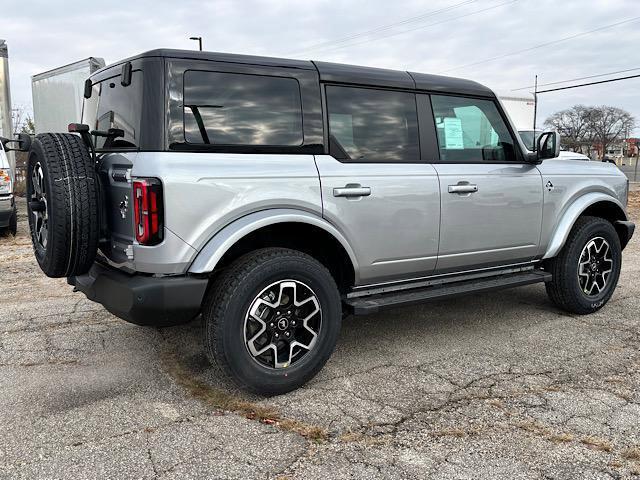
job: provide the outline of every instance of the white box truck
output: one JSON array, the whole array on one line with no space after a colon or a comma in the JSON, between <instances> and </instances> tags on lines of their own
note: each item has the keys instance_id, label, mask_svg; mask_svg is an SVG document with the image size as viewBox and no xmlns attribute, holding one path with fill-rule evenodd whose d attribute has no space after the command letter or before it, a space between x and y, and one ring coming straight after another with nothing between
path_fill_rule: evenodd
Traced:
<instances>
[{"instance_id":1,"label":"white box truck","mask_svg":"<svg viewBox=\"0 0 640 480\"><path fill-rule=\"evenodd\" d=\"M11 138L13 134L13 130L11 112L11 104L8 57L8 49L5 40L0 40L0 137ZM15 160L12 153L8 153L7 155L12 171L15 171Z\"/></svg>"},{"instance_id":2,"label":"white box truck","mask_svg":"<svg viewBox=\"0 0 640 480\"><path fill-rule=\"evenodd\" d=\"M528 95L498 94L499 99L508 115L512 120L518 132L524 143L529 150L533 150L536 137L544 130L539 127L534 131L535 100L533 95ZM589 161L589 157L579 153L562 150L558 158L565 159L585 161ZM536 124L540 125L540 119L536 119Z\"/></svg>"},{"instance_id":3,"label":"white box truck","mask_svg":"<svg viewBox=\"0 0 640 480\"><path fill-rule=\"evenodd\" d=\"M32 91L35 129L36 133L51 132L66 132L69 123L77 123L81 121L84 87L85 80L95 71L105 66L105 61L101 58L90 57L86 59L32 76Z\"/></svg>"},{"instance_id":4,"label":"white box truck","mask_svg":"<svg viewBox=\"0 0 640 480\"><path fill-rule=\"evenodd\" d=\"M498 94L498 97L507 113L512 120L518 130L533 130L535 103L533 95Z\"/></svg>"}]
</instances>

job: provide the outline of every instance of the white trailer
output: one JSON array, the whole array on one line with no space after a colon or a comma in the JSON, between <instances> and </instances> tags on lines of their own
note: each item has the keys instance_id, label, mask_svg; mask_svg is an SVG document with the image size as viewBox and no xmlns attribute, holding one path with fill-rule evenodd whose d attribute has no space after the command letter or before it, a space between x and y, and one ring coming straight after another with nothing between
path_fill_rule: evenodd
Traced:
<instances>
[{"instance_id":1,"label":"white trailer","mask_svg":"<svg viewBox=\"0 0 640 480\"><path fill-rule=\"evenodd\" d=\"M13 138L13 130L11 112L11 102L8 57L8 49L5 40L0 40L0 136L7 138ZM12 151L7 153L11 171L15 173L15 158Z\"/></svg>"},{"instance_id":2,"label":"white trailer","mask_svg":"<svg viewBox=\"0 0 640 480\"><path fill-rule=\"evenodd\" d=\"M512 120L515 126L518 131L525 130L533 130L535 103L533 95L525 96L527 95L498 94L499 99L507 113Z\"/></svg>"},{"instance_id":3,"label":"white trailer","mask_svg":"<svg viewBox=\"0 0 640 480\"><path fill-rule=\"evenodd\" d=\"M90 57L86 59L32 76L32 88L34 119L36 133L51 132L66 132L69 123L77 123L81 121L84 87L85 80L95 71L105 66L105 61L101 58Z\"/></svg>"}]
</instances>

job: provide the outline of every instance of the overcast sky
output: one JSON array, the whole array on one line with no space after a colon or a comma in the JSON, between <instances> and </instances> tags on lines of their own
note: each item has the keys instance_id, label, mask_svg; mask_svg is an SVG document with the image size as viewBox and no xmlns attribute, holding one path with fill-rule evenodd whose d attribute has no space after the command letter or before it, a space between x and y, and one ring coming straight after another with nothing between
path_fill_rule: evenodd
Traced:
<instances>
[{"instance_id":1,"label":"overcast sky","mask_svg":"<svg viewBox=\"0 0 640 480\"><path fill-rule=\"evenodd\" d=\"M639 70L621 75L640 74L640 24L639 0L368 0L348 1L284 0L164 1L160 0L92 2L26 1L2 9L0 36L8 42L13 105L31 108L31 75L90 56L102 57L109 63L146 50L161 47L184 49L198 48L196 42L188 40L189 36L202 35L205 50L331 61L449 75L473 79L501 92L531 85L536 73L540 84L634 68ZM575 104L607 104L627 109L640 121L640 78L597 86L541 95L539 102L540 118ZM539 48L530 48L573 36L574 38Z\"/></svg>"}]
</instances>

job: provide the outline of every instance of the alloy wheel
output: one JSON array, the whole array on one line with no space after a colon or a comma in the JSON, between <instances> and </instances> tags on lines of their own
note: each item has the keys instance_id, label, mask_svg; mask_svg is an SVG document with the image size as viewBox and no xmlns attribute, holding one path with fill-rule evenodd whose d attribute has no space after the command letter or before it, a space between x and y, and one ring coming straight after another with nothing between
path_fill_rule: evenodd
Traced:
<instances>
[{"instance_id":1,"label":"alloy wheel","mask_svg":"<svg viewBox=\"0 0 640 480\"><path fill-rule=\"evenodd\" d=\"M246 315L244 325L244 336L246 346L253 359L263 366L275 369L287 368L299 361L314 348L322 325L322 312L317 295L307 284L297 280L288 279L273 283L262 290L253 300Z\"/></svg>"},{"instance_id":2,"label":"alloy wheel","mask_svg":"<svg viewBox=\"0 0 640 480\"><path fill-rule=\"evenodd\" d=\"M581 290L588 296L596 296L602 292L606 287L609 276L613 269L613 260L609 243L602 237L595 237L587 242L580 255L578 265L578 279Z\"/></svg>"},{"instance_id":3,"label":"alloy wheel","mask_svg":"<svg viewBox=\"0 0 640 480\"><path fill-rule=\"evenodd\" d=\"M43 173L42 166L39 162L35 164L32 173L32 190L29 200L29 207L30 211L33 216L33 225L34 239L42 248L46 249L48 238L48 228L47 191Z\"/></svg>"}]
</instances>

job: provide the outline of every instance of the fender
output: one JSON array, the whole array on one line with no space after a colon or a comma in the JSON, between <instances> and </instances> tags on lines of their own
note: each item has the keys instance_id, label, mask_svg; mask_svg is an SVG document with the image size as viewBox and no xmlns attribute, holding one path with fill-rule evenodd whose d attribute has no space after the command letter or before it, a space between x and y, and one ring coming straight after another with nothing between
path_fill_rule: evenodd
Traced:
<instances>
[{"instance_id":1,"label":"fender","mask_svg":"<svg viewBox=\"0 0 640 480\"><path fill-rule=\"evenodd\" d=\"M221 258L235 243L250 233L264 227L278 223L297 222L309 224L321 228L331 235L340 243L347 253L353 266L357 279L359 269L354 252L342 234L334 227L324 219L311 213L294 209L270 209L249 214L234 221L217 232L205 245L195 258L189 269L189 273L207 273L212 272Z\"/></svg>"},{"instance_id":2,"label":"fender","mask_svg":"<svg viewBox=\"0 0 640 480\"><path fill-rule=\"evenodd\" d=\"M625 221L627 218L624 207L615 197L599 192L591 192L577 198L565 211L556 226L546 251L542 258L545 259L555 257L564 245L573 226L580 215L590 206L596 203L604 201L612 203L619 207L625 216Z\"/></svg>"}]
</instances>

